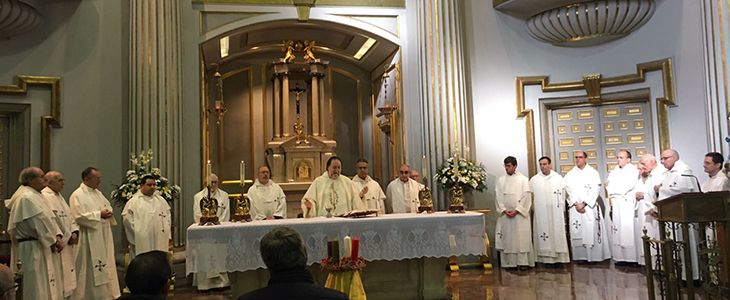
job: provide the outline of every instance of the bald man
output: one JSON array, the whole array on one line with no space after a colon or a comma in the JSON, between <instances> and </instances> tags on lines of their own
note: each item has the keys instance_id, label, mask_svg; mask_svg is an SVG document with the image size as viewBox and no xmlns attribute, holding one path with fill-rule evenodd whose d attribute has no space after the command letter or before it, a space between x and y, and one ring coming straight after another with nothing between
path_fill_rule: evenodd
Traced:
<instances>
[{"instance_id":1,"label":"bald man","mask_svg":"<svg viewBox=\"0 0 730 300\"><path fill-rule=\"evenodd\" d=\"M65 199L61 193L65 185L64 175L57 171L50 171L44 175L48 185L41 191L46 200L46 203L53 212L55 216L56 223L63 234L63 242L68 244L60 254L62 272L60 277L62 281L64 290L64 297L70 297L73 293L76 287L76 280L75 263L78 252L78 239L79 229L78 225L71 216L70 208Z\"/></svg>"}]
</instances>

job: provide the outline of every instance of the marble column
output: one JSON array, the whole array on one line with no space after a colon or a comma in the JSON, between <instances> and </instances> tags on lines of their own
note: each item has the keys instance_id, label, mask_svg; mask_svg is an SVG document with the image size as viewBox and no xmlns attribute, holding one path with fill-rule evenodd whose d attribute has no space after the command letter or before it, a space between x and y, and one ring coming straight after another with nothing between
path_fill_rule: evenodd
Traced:
<instances>
[{"instance_id":1,"label":"marble column","mask_svg":"<svg viewBox=\"0 0 730 300\"><path fill-rule=\"evenodd\" d=\"M730 56L730 3L721 1L701 0L704 31L703 39L705 54L705 60L707 100L706 104L709 116L707 121L709 149L714 149L722 153L730 152L730 147L724 139L730 134L730 93L728 88L730 73L730 68L726 61L726 57Z\"/></svg>"},{"instance_id":2,"label":"marble column","mask_svg":"<svg viewBox=\"0 0 730 300\"><path fill-rule=\"evenodd\" d=\"M136 153L150 149L155 153L151 164L160 168L162 174L168 178L171 184L179 184L182 180L181 158L182 154L182 145L181 64L181 13L180 2L176 0L130 0L129 83L129 153ZM182 203L188 203L183 198L173 204L173 236L175 245L183 245L186 227L180 224L184 211Z\"/></svg>"},{"instance_id":3,"label":"marble column","mask_svg":"<svg viewBox=\"0 0 730 300\"><path fill-rule=\"evenodd\" d=\"M417 0L418 18L417 36L419 52L420 79L423 138L423 152L427 158L427 168L430 174L421 174L432 178L435 171L447 158L459 152L461 156L472 143L473 138L471 101L467 100L464 53L464 40L462 24L463 12L462 1ZM431 185L434 190L434 204L440 209L446 209L448 205L443 192L435 185Z\"/></svg>"}]
</instances>

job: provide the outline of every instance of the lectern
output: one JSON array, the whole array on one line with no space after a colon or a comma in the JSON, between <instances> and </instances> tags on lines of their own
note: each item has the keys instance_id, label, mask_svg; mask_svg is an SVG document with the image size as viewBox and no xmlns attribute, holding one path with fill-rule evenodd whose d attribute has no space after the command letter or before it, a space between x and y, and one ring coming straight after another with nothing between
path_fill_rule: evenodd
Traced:
<instances>
[{"instance_id":1,"label":"lectern","mask_svg":"<svg viewBox=\"0 0 730 300\"><path fill-rule=\"evenodd\" d=\"M681 299L680 288L680 281L683 268L688 280L686 287L687 299L694 299L695 291L692 281L692 270L691 247L697 250L700 274L704 292L713 297L724 298L730 297L730 252L728 243L730 234L730 191L699 193L693 192L676 195L654 203L658 209L659 233L660 240L651 240L647 235L643 237L649 299L654 299L654 280L658 280L661 298L672 299ZM697 232L696 244L690 244L690 230ZM682 239L674 240L681 232ZM653 259L649 253L656 253Z\"/></svg>"}]
</instances>

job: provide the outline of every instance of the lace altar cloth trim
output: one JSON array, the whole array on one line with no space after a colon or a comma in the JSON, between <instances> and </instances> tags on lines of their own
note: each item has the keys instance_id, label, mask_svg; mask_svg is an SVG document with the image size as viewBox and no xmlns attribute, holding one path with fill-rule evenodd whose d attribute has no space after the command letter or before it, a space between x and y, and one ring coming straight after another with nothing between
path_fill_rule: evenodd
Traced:
<instances>
[{"instance_id":1,"label":"lace altar cloth trim","mask_svg":"<svg viewBox=\"0 0 730 300\"><path fill-rule=\"evenodd\" d=\"M273 228L280 226L288 226L295 229L301 234L307 249L309 265L318 262L327 255L327 240L336 238L340 240L340 254L343 250L341 242L345 235L360 237L360 254L366 261L381 260L399 260L424 257L448 257L452 255L485 255L485 234L484 215L480 213L448 214L443 211L431 214L393 214L374 217L353 219L345 218L325 218L293 219L239 223L224 222L215 226L201 226L194 224L187 229L187 249L186 270L187 274L199 272L227 272L251 270L265 267L260 255L259 246L260 239ZM453 250L448 239L450 235L454 235L456 244Z\"/></svg>"}]
</instances>

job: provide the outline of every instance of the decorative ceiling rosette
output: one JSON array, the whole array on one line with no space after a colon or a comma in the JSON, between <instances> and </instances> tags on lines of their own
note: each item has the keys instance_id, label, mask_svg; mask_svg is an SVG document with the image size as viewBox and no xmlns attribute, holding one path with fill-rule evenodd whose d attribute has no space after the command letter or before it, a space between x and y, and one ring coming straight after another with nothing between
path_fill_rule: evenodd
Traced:
<instances>
[{"instance_id":1,"label":"decorative ceiling rosette","mask_svg":"<svg viewBox=\"0 0 730 300\"><path fill-rule=\"evenodd\" d=\"M0 0L0 39L8 39L30 31L42 23L42 17L33 5L28 3L30 1L10 0Z\"/></svg>"},{"instance_id":2,"label":"decorative ceiling rosette","mask_svg":"<svg viewBox=\"0 0 730 300\"><path fill-rule=\"evenodd\" d=\"M655 8L655 0L601 0L572 4L543 11L527 19L527 27L530 35L541 41L558 46L571 47L578 47L591 46L611 41L626 36L646 23L653 15Z\"/></svg>"}]
</instances>

